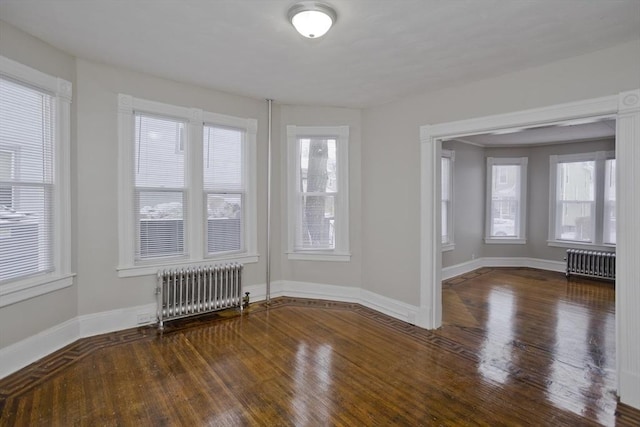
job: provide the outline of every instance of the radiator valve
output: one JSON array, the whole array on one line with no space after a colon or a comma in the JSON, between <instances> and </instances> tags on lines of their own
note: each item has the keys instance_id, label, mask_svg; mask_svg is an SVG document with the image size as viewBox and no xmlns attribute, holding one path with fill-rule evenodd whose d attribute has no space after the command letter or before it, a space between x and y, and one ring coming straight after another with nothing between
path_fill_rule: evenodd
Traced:
<instances>
[{"instance_id":1,"label":"radiator valve","mask_svg":"<svg viewBox=\"0 0 640 427\"><path fill-rule=\"evenodd\" d=\"M243 301L242 306L243 308L247 308L249 307L250 299L249 294L250 296L250 292L245 292L245 296L243 297Z\"/></svg>"}]
</instances>

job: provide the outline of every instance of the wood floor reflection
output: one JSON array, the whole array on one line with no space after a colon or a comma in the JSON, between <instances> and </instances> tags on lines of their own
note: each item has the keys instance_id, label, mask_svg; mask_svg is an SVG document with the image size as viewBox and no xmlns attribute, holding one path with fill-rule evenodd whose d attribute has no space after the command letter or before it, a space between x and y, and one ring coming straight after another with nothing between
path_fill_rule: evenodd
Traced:
<instances>
[{"instance_id":1,"label":"wood floor reflection","mask_svg":"<svg viewBox=\"0 0 640 427\"><path fill-rule=\"evenodd\" d=\"M0 425L12 426L131 425L167 426L282 425L310 426L325 425L569 425L640 425L640 411L616 402L615 391L614 292L611 284L580 279L567 284L562 274L526 269L483 269L449 281L443 285L445 324L439 331L426 331L355 304L286 298L275 299L269 309L257 303L242 315L224 313L176 322L160 337L153 328L141 328L84 339L0 381Z\"/></svg>"}]
</instances>

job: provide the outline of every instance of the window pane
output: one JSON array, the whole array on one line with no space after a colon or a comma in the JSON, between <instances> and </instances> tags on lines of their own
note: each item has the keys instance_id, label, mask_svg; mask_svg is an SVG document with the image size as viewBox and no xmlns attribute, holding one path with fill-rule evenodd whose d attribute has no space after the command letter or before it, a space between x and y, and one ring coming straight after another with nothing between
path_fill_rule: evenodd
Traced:
<instances>
[{"instance_id":1,"label":"window pane","mask_svg":"<svg viewBox=\"0 0 640 427\"><path fill-rule=\"evenodd\" d=\"M564 240L571 240L587 242L592 241L592 219L594 202L559 202L558 209L560 213L559 235L558 238Z\"/></svg>"},{"instance_id":2,"label":"window pane","mask_svg":"<svg viewBox=\"0 0 640 427\"><path fill-rule=\"evenodd\" d=\"M594 181L595 165L595 161L587 161L583 162L558 163L558 200L573 201L594 201L595 186Z\"/></svg>"},{"instance_id":3,"label":"window pane","mask_svg":"<svg viewBox=\"0 0 640 427\"><path fill-rule=\"evenodd\" d=\"M502 237L517 237L516 224L516 219L518 215L518 211L519 201L515 200L493 200L492 203L491 236Z\"/></svg>"},{"instance_id":4,"label":"window pane","mask_svg":"<svg viewBox=\"0 0 640 427\"><path fill-rule=\"evenodd\" d=\"M450 169L451 159L442 157L441 160L441 172L442 194L442 200L450 200Z\"/></svg>"},{"instance_id":5,"label":"window pane","mask_svg":"<svg viewBox=\"0 0 640 427\"><path fill-rule=\"evenodd\" d=\"M136 196L136 204L138 215L138 238L137 259L143 259L157 257L177 256L185 254L183 208L185 204L183 192L169 191L137 191Z\"/></svg>"},{"instance_id":6,"label":"window pane","mask_svg":"<svg viewBox=\"0 0 640 427\"><path fill-rule=\"evenodd\" d=\"M0 282L17 279L53 270L53 235L54 156L55 114L54 101L51 95L0 77Z\"/></svg>"},{"instance_id":7,"label":"window pane","mask_svg":"<svg viewBox=\"0 0 640 427\"><path fill-rule=\"evenodd\" d=\"M604 213L603 230L603 243L616 244L616 163L615 159L606 160L605 167Z\"/></svg>"},{"instance_id":8,"label":"window pane","mask_svg":"<svg viewBox=\"0 0 640 427\"><path fill-rule=\"evenodd\" d=\"M242 164L244 156L244 138L245 132L240 129L211 126L204 126L203 157L204 189L228 190L232 190L236 191L244 189Z\"/></svg>"},{"instance_id":9,"label":"window pane","mask_svg":"<svg viewBox=\"0 0 640 427\"><path fill-rule=\"evenodd\" d=\"M302 196L301 200L302 206L302 217L300 235L297 240L299 245L303 248L310 249L335 249L335 232L334 199L333 195L327 196Z\"/></svg>"},{"instance_id":10,"label":"window pane","mask_svg":"<svg viewBox=\"0 0 640 427\"><path fill-rule=\"evenodd\" d=\"M299 138L300 148L300 188L302 192L307 192L311 193L320 192L337 192L337 183L336 142L336 138Z\"/></svg>"},{"instance_id":11,"label":"window pane","mask_svg":"<svg viewBox=\"0 0 640 427\"><path fill-rule=\"evenodd\" d=\"M593 232L594 226L593 219L595 204L595 161L577 162L558 163L557 168L557 215L556 238L562 240L570 240L584 242L593 242Z\"/></svg>"},{"instance_id":12,"label":"window pane","mask_svg":"<svg viewBox=\"0 0 640 427\"><path fill-rule=\"evenodd\" d=\"M207 194L206 198L207 212L207 250L209 254L221 252L238 251L243 249L242 239L243 227L242 219L243 211L242 194Z\"/></svg>"},{"instance_id":13,"label":"window pane","mask_svg":"<svg viewBox=\"0 0 640 427\"><path fill-rule=\"evenodd\" d=\"M451 174L451 159L446 157L442 157L441 162L441 225L442 243L449 243L450 240L449 235L449 202L451 195L450 196Z\"/></svg>"},{"instance_id":14,"label":"window pane","mask_svg":"<svg viewBox=\"0 0 640 427\"><path fill-rule=\"evenodd\" d=\"M518 223L520 200L521 175L520 177L521 165L492 165L492 181L490 231L490 237L519 237Z\"/></svg>"},{"instance_id":15,"label":"window pane","mask_svg":"<svg viewBox=\"0 0 640 427\"><path fill-rule=\"evenodd\" d=\"M136 187L171 188L183 188L185 183L184 152L185 123L168 118L136 114L135 121L135 156L134 161L135 183Z\"/></svg>"},{"instance_id":16,"label":"window pane","mask_svg":"<svg viewBox=\"0 0 640 427\"><path fill-rule=\"evenodd\" d=\"M441 204L441 214L442 222L441 220L442 243L447 243L449 242L448 223L448 202L442 199Z\"/></svg>"}]
</instances>

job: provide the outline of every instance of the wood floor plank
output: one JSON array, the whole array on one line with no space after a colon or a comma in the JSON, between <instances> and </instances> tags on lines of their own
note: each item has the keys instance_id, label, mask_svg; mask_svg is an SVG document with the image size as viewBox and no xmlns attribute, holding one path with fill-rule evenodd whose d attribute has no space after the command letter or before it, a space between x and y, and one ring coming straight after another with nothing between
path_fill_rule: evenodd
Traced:
<instances>
[{"instance_id":1,"label":"wood floor plank","mask_svg":"<svg viewBox=\"0 0 640 427\"><path fill-rule=\"evenodd\" d=\"M443 288L445 326L436 331L425 331L356 304L288 298L274 299L269 307L256 303L242 314L227 312L170 322L162 335L147 327L83 339L0 381L0 426L132 426L341 425L478 425L483 426L544 425L564 426L585 425L640 425L640 411L618 403L615 394L615 292L611 284L583 279L567 282L561 274L525 269L498 269L486 268L444 282Z\"/></svg>"}]
</instances>

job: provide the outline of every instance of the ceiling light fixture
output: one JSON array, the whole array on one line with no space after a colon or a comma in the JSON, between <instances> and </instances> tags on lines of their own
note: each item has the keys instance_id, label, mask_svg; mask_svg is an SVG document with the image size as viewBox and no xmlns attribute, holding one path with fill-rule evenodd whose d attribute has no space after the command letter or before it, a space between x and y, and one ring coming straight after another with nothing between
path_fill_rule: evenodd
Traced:
<instances>
[{"instance_id":1,"label":"ceiling light fixture","mask_svg":"<svg viewBox=\"0 0 640 427\"><path fill-rule=\"evenodd\" d=\"M313 1L303 1L290 8L288 14L288 19L300 34L308 38L318 38L323 36L331 27L336 22L337 16L335 10L325 4Z\"/></svg>"}]
</instances>

